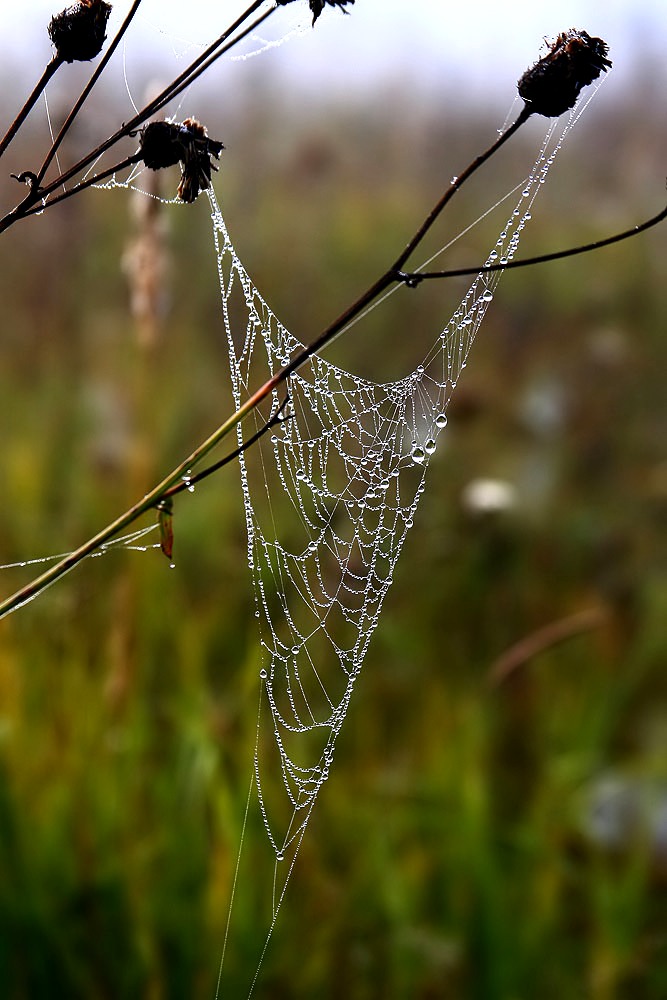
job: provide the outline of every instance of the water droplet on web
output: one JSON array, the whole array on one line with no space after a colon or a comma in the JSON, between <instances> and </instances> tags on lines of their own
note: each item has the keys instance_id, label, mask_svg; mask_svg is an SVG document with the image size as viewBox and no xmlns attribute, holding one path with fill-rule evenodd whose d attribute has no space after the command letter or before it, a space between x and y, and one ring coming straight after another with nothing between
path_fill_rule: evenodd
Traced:
<instances>
[{"instance_id":1,"label":"water droplet on web","mask_svg":"<svg viewBox=\"0 0 667 1000\"><path fill-rule=\"evenodd\" d=\"M487 288L483 293L481 297L482 301L486 302L490 302L493 300L494 294L491 290Z\"/></svg>"},{"instance_id":2,"label":"water droplet on web","mask_svg":"<svg viewBox=\"0 0 667 1000\"><path fill-rule=\"evenodd\" d=\"M441 413L437 415L435 420L436 426L441 429L447 426L448 419L446 413Z\"/></svg>"},{"instance_id":3,"label":"water droplet on web","mask_svg":"<svg viewBox=\"0 0 667 1000\"><path fill-rule=\"evenodd\" d=\"M296 656L299 652L300 650L300 646L296 644L292 646L291 650L292 654Z\"/></svg>"},{"instance_id":4,"label":"water droplet on web","mask_svg":"<svg viewBox=\"0 0 667 1000\"><path fill-rule=\"evenodd\" d=\"M268 674L267 670L263 667L260 671L260 678L264 680L265 679L267 678Z\"/></svg>"},{"instance_id":5,"label":"water droplet on web","mask_svg":"<svg viewBox=\"0 0 667 1000\"><path fill-rule=\"evenodd\" d=\"M420 446L416 446L412 448L411 456L413 463L418 464L422 464L425 460L425 452Z\"/></svg>"},{"instance_id":6,"label":"water droplet on web","mask_svg":"<svg viewBox=\"0 0 667 1000\"><path fill-rule=\"evenodd\" d=\"M528 188L527 188L523 190L522 195L525 198L529 197L531 193L530 189Z\"/></svg>"},{"instance_id":7,"label":"water droplet on web","mask_svg":"<svg viewBox=\"0 0 667 1000\"><path fill-rule=\"evenodd\" d=\"M435 452L436 448L436 443L434 439L429 439L425 444L425 451L427 455L431 455Z\"/></svg>"},{"instance_id":8,"label":"water droplet on web","mask_svg":"<svg viewBox=\"0 0 667 1000\"><path fill-rule=\"evenodd\" d=\"M276 856L276 861L279 862L279 863L284 861L284 856L282 853L278 853Z\"/></svg>"}]
</instances>

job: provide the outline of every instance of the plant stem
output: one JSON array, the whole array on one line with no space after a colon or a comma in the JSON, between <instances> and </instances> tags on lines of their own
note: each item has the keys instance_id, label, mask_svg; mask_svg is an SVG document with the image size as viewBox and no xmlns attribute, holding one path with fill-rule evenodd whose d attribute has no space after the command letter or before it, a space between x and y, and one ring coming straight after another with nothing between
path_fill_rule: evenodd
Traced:
<instances>
[{"instance_id":1,"label":"plant stem","mask_svg":"<svg viewBox=\"0 0 667 1000\"><path fill-rule=\"evenodd\" d=\"M229 464L250 448L278 423L284 422L290 417L282 415L289 401L289 395L287 395L273 416L254 434L222 459L193 476L189 477L178 484L165 491L160 499L173 497L193 487L220 469Z\"/></svg>"},{"instance_id":2,"label":"plant stem","mask_svg":"<svg viewBox=\"0 0 667 1000\"><path fill-rule=\"evenodd\" d=\"M25 200L13 211L0 220L0 234L19 219L38 214L55 205L106 179L116 173L141 162L141 155L137 152L108 168L80 182L70 189L65 191L42 204L35 204L34 185ZM33 180L35 175L30 175Z\"/></svg>"},{"instance_id":3,"label":"plant stem","mask_svg":"<svg viewBox=\"0 0 667 1000\"><path fill-rule=\"evenodd\" d=\"M477 266L429 272L402 272L402 280L407 283L418 283L424 280L467 276L519 268L557 260L593 251L617 243L635 236L659 224L667 218L667 206L658 213L642 223L606 238L563 250L504 263L488 264Z\"/></svg>"},{"instance_id":4,"label":"plant stem","mask_svg":"<svg viewBox=\"0 0 667 1000\"><path fill-rule=\"evenodd\" d=\"M448 188L412 238L394 264L394 268L397 272L402 269L405 263L441 214L444 208L470 176L504 145L527 120L532 113L527 104L523 109L513 124L507 128L487 150L474 159L462 173L453 179Z\"/></svg>"},{"instance_id":5,"label":"plant stem","mask_svg":"<svg viewBox=\"0 0 667 1000\"><path fill-rule=\"evenodd\" d=\"M51 78L62 63L61 57L55 55L47 65L41 77L0 143L0 157L2 156L26 119Z\"/></svg>"},{"instance_id":6,"label":"plant stem","mask_svg":"<svg viewBox=\"0 0 667 1000\"><path fill-rule=\"evenodd\" d=\"M450 199L467 179L507 141L527 119L528 115L524 109L519 117L487 151L476 158L447 190L393 265L364 292L289 363L270 378L203 442L149 493L103 530L30 583L0 604L0 618L21 606L68 572L83 559L111 540L116 535L153 507L181 481L183 477L221 442L243 419L319 350L330 344L358 315L391 285L401 280L400 267L421 242ZM193 481L188 474L188 486Z\"/></svg>"}]
</instances>

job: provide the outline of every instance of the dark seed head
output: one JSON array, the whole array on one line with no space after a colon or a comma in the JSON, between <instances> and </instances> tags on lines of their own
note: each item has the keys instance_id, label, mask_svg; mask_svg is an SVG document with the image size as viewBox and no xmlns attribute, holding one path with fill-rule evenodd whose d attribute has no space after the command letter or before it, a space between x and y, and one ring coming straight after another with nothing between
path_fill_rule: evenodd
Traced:
<instances>
[{"instance_id":1,"label":"dark seed head","mask_svg":"<svg viewBox=\"0 0 667 1000\"><path fill-rule=\"evenodd\" d=\"M48 33L59 57L63 62L89 61L99 54L106 38L106 26L112 7L103 0L79 0L78 4L69 7L53 17L48 27Z\"/></svg>"},{"instance_id":2,"label":"dark seed head","mask_svg":"<svg viewBox=\"0 0 667 1000\"><path fill-rule=\"evenodd\" d=\"M141 129L139 151L144 163L148 168L156 170L180 163L182 174L177 195L185 202L193 202L201 191L207 189L210 185L212 170L218 170L211 158L218 159L224 147L222 143L209 138L205 126L195 119L187 118L181 124L164 121L158 121L149 123Z\"/></svg>"},{"instance_id":3,"label":"dark seed head","mask_svg":"<svg viewBox=\"0 0 667 1000\"><path fill-rule=\"evenodd\" d=\"M146 167L155 170L175 165L182 159L182 148L179 142L179 125L165 121L155 121L147 124L140 131L140 143L139 150Z\"/></svg>"},{"instance_id":4,"label":"dark seed head","mask_svg":"<svg viewBox=\"0 0 667 1000\"><path fill-rule=\"evenodd\" d=\"M583 87L591 83L613 64L607 59L608 45L600 38L592 37L585 32L572 29L560 34L545 56L523 74L518 83L518 93L525 102L529 111L548 117L556 117L573 107Z\"/></svg>"}]
</instances>

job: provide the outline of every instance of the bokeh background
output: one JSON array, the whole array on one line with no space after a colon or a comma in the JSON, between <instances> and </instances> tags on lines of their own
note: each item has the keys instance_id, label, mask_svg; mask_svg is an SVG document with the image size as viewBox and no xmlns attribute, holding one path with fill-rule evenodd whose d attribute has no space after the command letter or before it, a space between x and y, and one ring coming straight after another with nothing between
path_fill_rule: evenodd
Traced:
<instances>
[{"instance_id":1,"label":"bokeh background","mask_svg":"<svg viewBox=\"0 0 667 1000\"><path fill-rule=\"evenodd\" d=\"M446 439L431 462L429 487L408 541L255 988L259 997L661 999L667 994L667 663L665 333L664 226L616 248L504 276L450 408ZM177 503L175 569L158 553L114 552L86 564L0 625L0 991L6 998L212 998L244 815L255 732L259 661L237 470L231 467ZM434 3L395 4L358 0L350 17L327 10L315 29L258 56L228 63L191 91L174 113L197 113L227 145L216 186L237 250L277 315L301 338L311 338L392 260L448 181L488 144L512 107L515 79L537 56L543 35L575 25L608 38L616 65L554 167L520 252L540 253L607 235L656 213L665 200L665 73L656 55L666 19L655 4L620 5L585 22L592 5L569 3L555 25L553 4L513 5L511 11L447 12ZM188 209L149 203L127 191L92 191L6 232L0 244L1 341L0 346L0 564L69 550L127 507L230 413L231 398L207 201ZM103 137L157 79L172 76L211 30L205 4L163 29L155 3L61 153L65 164ZM413 369L467 287L453 282L396 296L332 349L331 356L350 369L380 380ZM273 859L251 812L226 961L223 997L247 996L270 918ZM3 9L2 124L9 121L50 52L43 34L46 4ZM439 247L506 193L530 167L543 127L534 122L454 200L432 244ZM2 209L17 197L8 173L34 166L49 139L42 103L2 163ZM447 257L453 265L482 261L496 237L503 210L472 230ZM57 122L86 72L68 66L49 90L49 114ZM296 2L276 17L276 36L309 20ZM0 571L3 597L28 580L29 569ZM488 479L501 487L490 508L475 485ZM147 313L137 314L137 292L154 292ZM164 176L162 194L172 196L178 176Z\"/></svg>"}]
</instances>

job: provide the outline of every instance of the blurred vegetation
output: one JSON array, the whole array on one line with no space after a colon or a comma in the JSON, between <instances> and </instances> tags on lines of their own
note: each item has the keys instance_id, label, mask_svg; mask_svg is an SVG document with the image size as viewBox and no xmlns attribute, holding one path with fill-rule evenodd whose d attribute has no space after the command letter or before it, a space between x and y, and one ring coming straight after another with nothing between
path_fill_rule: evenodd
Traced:
<instances>
[{"instance_id":1,"label":"blurred vegetation","mask_svg":"<svg viewBox=\"0 0 667 1000\"><path fill-rule=\"evenodd\" d=\"M337 748L336 766L317 804L256 988L260 997L419 998L661 1000L667 995L667 588L664 547L667 492L665 402L665 228L597 255L505 276L451 406L449 426ZM177 502L175 570L157 553L116 552L92 561L0 625L0 981L7 1000L213 997L245 805L255 733L258 659L237 474L232 467ZM1 564L73 547L127 506L230 412L231 398L206 202L164 212L171 263L163 322L150 346L139 338L121 262L134 232L129 193L89 193L7 232L0 247L3 517L0 521ZM449 178L483 148L498 123L389 101L368 119L335 107L287 117L267 90L225 124L226 152L217 188L237 250L279 317L302 339L316 334L401 248ZM554 169L521 253L537 253L608 234L652 214L662 196L665 140L651 129L643 94L583 121ZM466 286L456 282L398 294L331 351L339 363L380 380L416 366ZM268 925L273 866L251 817L227 960L224 997L246 996ZM540 125L454 200L435 247L507 192L531 165ZM496 685L490 675L507 649L545 626L590 609L596 625L521 661ZM509 510L482 513L461 501L467 485L482 477L511 483L517 501ZM450 252L451 265L483 260L505 208ZM4 569L0 578L4 594L24 583L28 570Z\"/></svg>"}]
</instances>

